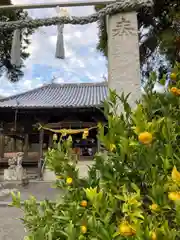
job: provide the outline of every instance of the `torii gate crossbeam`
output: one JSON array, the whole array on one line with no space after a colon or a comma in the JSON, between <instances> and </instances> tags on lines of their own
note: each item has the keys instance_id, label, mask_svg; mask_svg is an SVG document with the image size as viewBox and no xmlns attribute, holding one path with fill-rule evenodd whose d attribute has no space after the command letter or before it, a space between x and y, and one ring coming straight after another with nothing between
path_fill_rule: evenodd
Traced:
<instances>
[{"instance_id":1,"label":"torii gate crossbeam","mask_svg":"<svg viewBox=\"0 0 180 240\"><path fill-rule=\"evenodd\" d=\"M114 3L117 1L115 0L91 0L89 1L83 0L79 1L68 1L52 3L48 3L30 4L25 4L19 5L21 4L11 5L2 5L0 6L0 10L3 9L9 9L13 10L18 9L27 9L50 8L54 8L58 6L61 7L73 7L86 6L99 5L103 4L105 5L109 4Z\"/></svg>"}]
</instances>

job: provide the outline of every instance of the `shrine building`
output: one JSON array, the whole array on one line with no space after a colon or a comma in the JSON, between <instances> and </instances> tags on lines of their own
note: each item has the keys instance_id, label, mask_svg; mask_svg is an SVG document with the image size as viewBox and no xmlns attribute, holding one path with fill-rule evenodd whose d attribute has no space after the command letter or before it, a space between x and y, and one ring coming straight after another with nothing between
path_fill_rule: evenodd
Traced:
<instances>
[{"instance_id":1,"label":"shrine building","mask_svg":"<svg viewBox=\"0 0 180 240\"><path fill-rule=\"evenodd\" d=\"M34 165L34 166L38 164L39 159L43 158L44 152L47 152L48 147L52 147L53 139L53 133L54 132L42 129L40 131L36 125L40 124L46 128L55 129L75 129L92 128L87 139L82 139L82 134L73 134L73 148L79 148L81 157L91 157L97 150L98 146L98 142L96 137L97 133L97 122L106 122L103 112L103 101L107 98L108 92L107 82L100 83L90 83L68 84L59 84L53 83L22 93L12 96L0 99L0 166L7 165L7 160L12 157L17 152L24 152L24 165Z\"/></svg>"}]
</instances>

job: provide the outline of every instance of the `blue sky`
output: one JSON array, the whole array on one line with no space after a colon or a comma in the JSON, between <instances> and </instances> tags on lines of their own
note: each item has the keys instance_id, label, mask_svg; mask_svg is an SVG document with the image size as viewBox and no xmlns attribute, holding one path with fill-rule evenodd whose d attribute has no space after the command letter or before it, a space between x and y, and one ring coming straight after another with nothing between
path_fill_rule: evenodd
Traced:
<instances>
[{"instance_id":1,"label":"blue sky","mask_svg":"<svg viewBox=\"0 0 180 240\"><path fill-rule=\"evenodd\" d=\"M55 51L57 34L56 27L42 27L33 34L31 38L31 43L27 50L30 54L30 57L25 61L24 75L23 79L15 84L9 83L5 75L0 78L1 89L0 90L0 95L5 95L5 96L23 92L50 82L54 77L56 82L60 83L81 82L92 82L103 81L103 76L107 76L107 62L103 55L96 50L96 47L98 39L98 33L97 24L94 23L83 26L76 26L66 25L64 29L65 50L66 58L63 60L55 58ZM56 16L56 9L33 9L28 11L30 16L33 18L40 18ZM80 16L94 13L93 7L80 7L68 8L68 12L72 15ZM13 4L24 4L33 3L33 0L13 0ZM49 2L49 0L39 0L35 3L40 3ZM53 0L53 2L59 2L59 0Z\"/></svg>"},{"instance_id":2,"label":"blue sky","mask_svg":"<svg viewBox=\"0 0 180 240\"><path fill-rule=\"evenodd\" d=\"M0 87L0 96L7 96L26 91L42 86L44 84L51 83L52 79L55 78L55 82L60 83L95 82L104 81L104 75L107 79L107 61L103 55L95 49L98 41L98 31L97 24L94 23L83 26L75 25L77 26L65 25L64 31L65 51L66 58L63 60L55 58L55 50L56 46L57 30L56 26L39 28L31 37L31 43L27 50L30 55L30 57L25 61L24 76L22 80L15 84L9 82L5 75L0 78L1 89ZM41 18L57 16L56 9L33 9L28 11L30 16L33 18ZM68 8L68 12L72 15L79 16L88 15L94 12L94 6L89 7L80 7ZM12 3L17 4L22 4L35 3L33 0L12 0ZM36 3L41 3L50 2L50 0L38 0ZM163 91L161 87L157 85L156 89ZM51 0L54 2L58 2L61 0Z\"/></svg>"}]
</instances>

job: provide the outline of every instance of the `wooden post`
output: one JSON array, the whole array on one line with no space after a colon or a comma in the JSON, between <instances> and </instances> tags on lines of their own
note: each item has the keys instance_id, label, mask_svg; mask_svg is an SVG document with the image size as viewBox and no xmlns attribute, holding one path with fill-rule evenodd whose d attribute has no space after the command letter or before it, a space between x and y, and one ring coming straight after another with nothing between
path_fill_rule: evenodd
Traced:
<instances>
[{"instance_id":1,"label":"wooden post","mask_svg":"<svg viewBox=\"0 0 180 240\"><path fill-rule=\"evenodd\" d=\"M27 158L28 156L29 140L29 135L27 134L25 134L24 145L24 158Z\"/></svg>"},{"instance_id":2,"label":"wooden post","mask_svg":"<svg viewBox=\"0 0 180 240\"><path fill-rule=\"evenodd\" d=\"M44 131L42 128L39 133L39 158L42 158L43 156L43 149L44 135Z\"/></svg>"},{"instance_id":3,"label":"wooden post","mask_svg":"<svg viewBox=\"0 0 180 240\"><path fill-rule=\"evenodd\" d=\"M16 152L16 138L13 137L12 140L12 152Z\"/></svg>"},{"instance_id":4,"label":"wooden post","mask_svg":"<svg viewBox=\"0 0 180 240\"><path fill-rule=\"evenodd\" d=\"M21 150L19 151L23 152L23 140L21 140L20 143L20 148Z\"/></svg>"},{"instance_id":5,"label":"wooden post","mask_svg":"<svg viewBox=\"0 0 180 240\"><path fill-rule=\"evenodd\" d=\"M38 168L39 178L42 178L42 170L43 160L42 162L43 156L43 149L44 135L44 129L41 129L39 133L39 157Z\"/></svg>"},{"instance_id":6,"label":"wooden post","mask_svg":"<svg viewBox=\"0 0 180 240\"><path fill-rule=\"evenodd\" d=\"M117 94L120 95L123 91L126 95L131 92L129 99L129 103L133 108L135 105L135 101L140 97L141 93L140 70L139 48L138 33L137 16L136 12L126 12L122 13L119 13L108 17L108 22L107 26L108 32L108 84L109 88L116 90ZM122 112L121 106L118 111Z\"/></svg>"},{"instance_id":7,"label":"wooden post","mask_svg":"<svg viewBox=\"0 0 180 240\"><path fill-rule=\"evenodd\" d=\"M101 146L100 142L99 137L98 139L99 131L97 128L97 133L96 137L97 141L97 152L100 152L100 144Z\"/></svg>"},{"instance_id":8,"label":"wooden post","mask_svg":"<svg viewBox=\"0 0 180 240\"><path fill-rule=\"evenodd\" d=\"M53 134L49 133L49 140L48 147L51 148L52 148L53 144Z\"/></svg>"},{"instance_id":9,"label":"wooden post","mask_svg":"<svg viewBox=\"0 0 180 240\"><path fill-rule=\"evenodd\" d=\"M0 133L0 157L1 159L4 158L4 154L5 144L5 138L4 134Z\"/></svg>"}]
</instances>

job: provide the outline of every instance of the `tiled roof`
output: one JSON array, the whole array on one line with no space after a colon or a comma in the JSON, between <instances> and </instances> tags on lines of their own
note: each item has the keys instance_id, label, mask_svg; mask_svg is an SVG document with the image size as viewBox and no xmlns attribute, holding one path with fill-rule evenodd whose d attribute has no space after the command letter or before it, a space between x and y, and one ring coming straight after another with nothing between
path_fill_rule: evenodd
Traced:
<instances>
[{"instance_id":1,"label":"tiled roof","mask_svg":"<svg viewBox=\"0 0 180 240\"><path fill-rule=\"evenodd\" d=\"M107 97L108 91L107 82L103 82L101 83L92 83L94 84L89 83L69 84L58 84L52 83L36 89L30 91L6 98L0 99L0 108L72 108L89 107L93 107L100 106Z\"/></svg>"}]
</instances>

